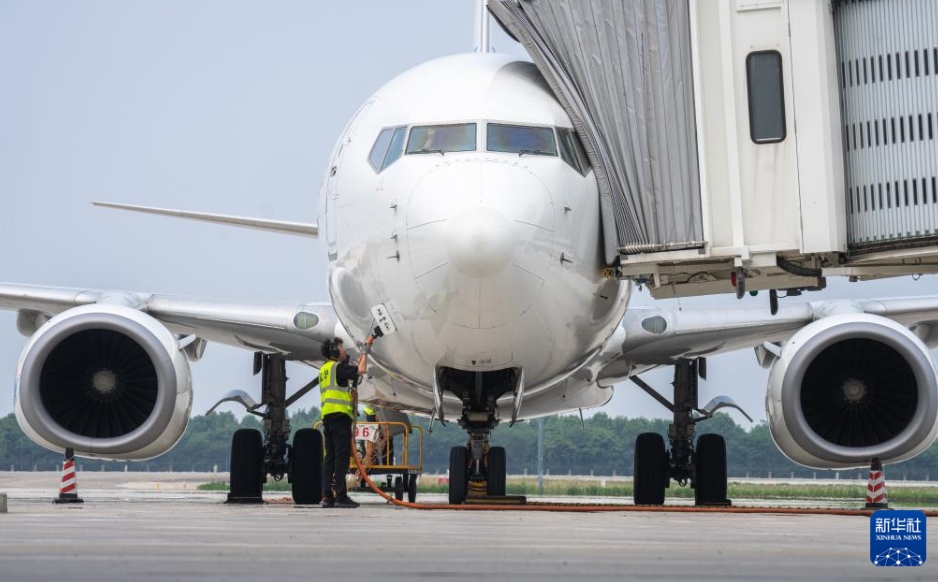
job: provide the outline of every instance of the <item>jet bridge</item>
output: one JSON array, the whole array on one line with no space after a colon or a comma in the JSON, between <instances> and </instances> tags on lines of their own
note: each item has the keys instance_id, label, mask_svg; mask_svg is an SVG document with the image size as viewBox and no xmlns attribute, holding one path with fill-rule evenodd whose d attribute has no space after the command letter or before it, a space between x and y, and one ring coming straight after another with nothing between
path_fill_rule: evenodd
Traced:
<instances>
[{"instance_id":1,"label":"jet bridge","mask_svg":"<svg viewBox=\"0 0 938 582\"><path fill-rule=\"evenodd\" d=\"M715 2L695 0L491 0L488 8L506 31L522 43L569 114L589 156L600 191L604 240L609 274L647 284L656 298L771 289L822 288L828 275L865 279L938 272L938 2L927 0L730 0Z\"/></svg>"}]
</instances>

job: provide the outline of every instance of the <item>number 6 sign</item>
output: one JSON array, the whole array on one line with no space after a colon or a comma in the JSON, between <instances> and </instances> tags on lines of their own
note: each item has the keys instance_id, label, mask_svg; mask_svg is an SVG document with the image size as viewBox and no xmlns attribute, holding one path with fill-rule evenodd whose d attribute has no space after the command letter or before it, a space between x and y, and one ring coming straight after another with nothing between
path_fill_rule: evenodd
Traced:
<instances>
[{"instance_id":1,"label":"number 6 sign","mask_svg":"<svg viewBox=\"0 0 938 582\"><path fill-rule=\"evenodd\" d=\"M355 436L355 440L375 442L378 433L379 425L375 423L359 423L356 425Z\"/></svg>"}]
</instances>

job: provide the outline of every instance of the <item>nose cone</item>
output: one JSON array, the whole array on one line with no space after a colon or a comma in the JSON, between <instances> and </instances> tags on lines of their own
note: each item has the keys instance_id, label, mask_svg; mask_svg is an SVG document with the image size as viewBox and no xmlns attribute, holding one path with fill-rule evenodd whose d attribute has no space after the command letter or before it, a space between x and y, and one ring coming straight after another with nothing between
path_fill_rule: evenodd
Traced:
<instances>
[{"instance_id":1,"label":"nose cone","mask_svg":"<svg viewBox=\"0 0 938 582\"><path fill-rule=\"evenodd\" d=\"M473 329L484 329L498 327L514 321L530 309L540 294L549 270L553 245L553 204L547 187L526 168L511 164L467 160L441 164L417 184L408 200L407 217L408 256L416 285L430 312L449 323Z\"/></svg>"},{"instance_id":2,"label":"nose cone","mask_svg":"<svg viewBox=\"0 0 938 582\"><path fill-rule=\"evenodd\" d=\"M461 273L474 278L490 277L502 271L511 261L515 248L514 225L499 212L489 207L477 207L465 210L450 221L449 230L446 242L449 260L453 267Z\"/></svg>"}]
</instances>

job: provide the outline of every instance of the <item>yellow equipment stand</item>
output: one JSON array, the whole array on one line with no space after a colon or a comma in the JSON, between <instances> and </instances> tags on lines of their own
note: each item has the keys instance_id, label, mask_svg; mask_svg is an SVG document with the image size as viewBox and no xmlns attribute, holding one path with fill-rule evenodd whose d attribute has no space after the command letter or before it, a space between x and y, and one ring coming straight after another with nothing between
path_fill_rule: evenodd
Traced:
<instances>
[{"instance_id":1,"label":"yellow equipment stand","mask_svg":"<svg viewBox=\"0 0 938 582\"><path fill-rule=\"evenodd\" d=\"M369 478L378 475L386 475L386 481L374 481L376 487L383 492L394 495L395 500L402 501L406 498L408 502L415 503L417 494L417 479L422 472L423 460L424 431L422 427L410 425L402 422L363 422L359 421L353 424L355 446L351 452L359 458L350 457L348 474L357 476L355 483L348 486L349 491L364 492L374 491L360 474L359 463ZM400 462L394 463L396 448L392 439L398 434L401 435L399 456ZM412 434L416 430L416 458L411 454ZM365 452L368 448L372 449L371 459L366 458ZM321 422L317 422L314 427L321 430ZM374 447L366 447L369 442Z\"/></svg>"}]
</instances>

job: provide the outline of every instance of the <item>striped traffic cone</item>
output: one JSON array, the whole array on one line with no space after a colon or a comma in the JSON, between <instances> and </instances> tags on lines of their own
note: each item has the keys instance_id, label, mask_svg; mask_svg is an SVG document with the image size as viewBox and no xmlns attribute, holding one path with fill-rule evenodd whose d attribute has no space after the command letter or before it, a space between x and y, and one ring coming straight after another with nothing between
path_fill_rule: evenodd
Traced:
<instances>
[{"instance_id":1,"label":"striped traffic cone","mask_svg":"<svg viewBox=\"0 0 938 582\"><path fill-rule=\"evenodd\" d=\"M66 449L63 464L63 471L59 497L53 500L55 504L68 503L66 504L77 503L83 503L83 500L78 496L77 481L74 459L74 453L73 449Z\"/></svg>"},{"instance_id":2,"label":"striped traffic cone","mask_svg":"<svg viewBox=\"0 0 938 582\"><path fill-rule=\"evenodd\" d=\"M884 476L883 468L879 458L873 458L868 481L866 500L866 508L871 509L883 509L888 508L888 504Z\"/></svg>"}]
</instances>

